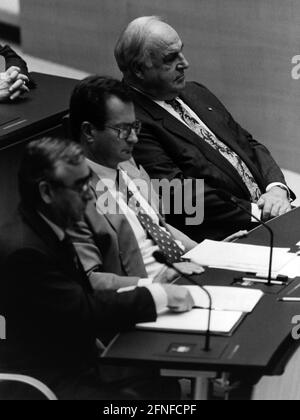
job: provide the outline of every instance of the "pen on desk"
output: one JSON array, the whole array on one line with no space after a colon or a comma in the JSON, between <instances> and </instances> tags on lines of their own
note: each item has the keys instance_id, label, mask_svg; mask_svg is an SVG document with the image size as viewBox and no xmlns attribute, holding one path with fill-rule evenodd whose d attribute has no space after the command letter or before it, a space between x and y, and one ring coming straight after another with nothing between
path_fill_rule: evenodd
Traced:
<instances>
[{"instance_id":1,"label":"pen on desk","mask_svg":"<svg viewBox=\"0 0 300 420\"><path fill-rule=\"evenodd\" d=\"M296 303L296 302L300 303L300 297L293 297L295 298L289 297L284 297L277 300L281 302L285 302Z\"/></svg>"},{"instance_id":2,"label":"pen on desk","mask_svg":"<svg viewBox=\"0 0 300 420\"><path fill-rule=\"evenodd\" d=\"M268 284L268 280L252 277L246 278L248 277L244 277L243 279L242 277L242 281L252 282L257 283ZM285 285L286 283L280 281L272 280L271 283L271 285Z\"/></svg>"}]
</instances>

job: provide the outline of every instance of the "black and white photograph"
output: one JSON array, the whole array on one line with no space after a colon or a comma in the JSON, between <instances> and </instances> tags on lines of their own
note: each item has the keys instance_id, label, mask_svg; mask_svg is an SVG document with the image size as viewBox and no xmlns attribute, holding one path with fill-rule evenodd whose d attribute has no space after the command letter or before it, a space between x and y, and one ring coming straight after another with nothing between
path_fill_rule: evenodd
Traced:
<instances>
[{"instance_id":1,"label":"black and white photograph","mask_svg":"<svg viewBox=\"0 0 300 420\"><path fill-rule=\"evenodd\" d=\"M199 416L203 409L201 401L300 401L300 173L300 0L0 0L0 401L97 401L97 416L145 417L166 415Z\"/></svg>"}]
</instances>

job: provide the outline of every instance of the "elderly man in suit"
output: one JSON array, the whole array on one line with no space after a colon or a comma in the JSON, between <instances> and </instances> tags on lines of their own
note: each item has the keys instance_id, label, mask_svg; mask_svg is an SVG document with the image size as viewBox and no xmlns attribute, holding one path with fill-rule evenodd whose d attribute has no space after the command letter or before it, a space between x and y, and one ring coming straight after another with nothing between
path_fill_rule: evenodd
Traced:
<instances>
[{"instance_id":1,"label":"elderly man in suit","mask_svg":"<svg viewBox=\"0 0 300 420\"><path fill-rule=\"evenodd\" d=\"M46 138L29 143L18 175L22 202L19 210L9 223L1 228L0 245L1 278L0 287L0 313L7 321L7 340L1 341L0 352L1 367L6 370L30 375L45 382L62 399L147 399L178 398L177 384L160 378L157 373L135 372L135 377L119 372L114 380L103 373L97 361L97 339L106 335L113 336L116 332L132 327L139 322L155 321L158 311L168 306L178 312L190 310L194 303L186 288L172 285L148 285L134 288L130 291L97 291L92 288L66 230L83 219L87 204L92 197L90 187L91 173L80 146L68 141Z\"/></svg>"},{"instance_id":2,"label":"elderly man in suit","mask_svg":"<svg viewBox=\"0 0 300 420\"><path fill-rule=\"evenodd\" d=\"M13 101L15 100L25 93L29 91L29 88L35 87L35 83L30 79L26 62L13 50L7 45L4 46L0 45L0 55L5 58L5 63L6 71L1 73L0 74L0 102L4 102L9 100Z\"/></svg>"},{"instance_id":3,"label":"elderly man in suit","mask_svg":"<svg viewBox=\"0 0 300 420\"><path fill-rule=\"evenodd\" d=\"M128 89L120 82L111 78L92 76L78 83L73 93L70 104L70 123L73 137L83 145L88 163L93 172L92 186L95 193L96 203L90 203L86 215L86 223L80 223L77 229L70 233L85 268L95 288L109 288L117 289L125 286L173 281L177 275L175 271L157 262L153 256L154 252L159 250L185 274L199 274L204 271L200 266L180 261L183 253L195 247L196 243L176 229L166 224L159 212L159 200L152 188L150 178L142 167L138 168L132 158L133 149L138 141L137 135L141 126L136 120L133 103ZM138 189L142 182L146 188Z\"/></svg>"},{"instance_id":4,"label":"elderly man in suit","mask_svg":"<svg viewBox=\"0 0 300 420\"><path fill-rule=\"evenodd\" d=\"M196 240L206 237L221 238L230 233L241 229L254 227L254 219L240 209L236 208L219 196L219 191L226 191L230 196L234 196L252 215L267 220L290 211L292 194L287 187L283 174L267 149L237 123L219 100L204 86L198 83L187 83L185 74L189 65L183 53L183 43L176 31L161 19L153 16L139 18L130 23L119 39L115 49L115 56L120 69L123 73L125 82L132 90L137 117L142 123L142 130L139 136L140 142L136 145L134 155L137 161L143 165L152 178L185 179L205 179L205 218L202 226L185 226L184 218L177 216L170 220Z\"/></svg>"}]
</instances>

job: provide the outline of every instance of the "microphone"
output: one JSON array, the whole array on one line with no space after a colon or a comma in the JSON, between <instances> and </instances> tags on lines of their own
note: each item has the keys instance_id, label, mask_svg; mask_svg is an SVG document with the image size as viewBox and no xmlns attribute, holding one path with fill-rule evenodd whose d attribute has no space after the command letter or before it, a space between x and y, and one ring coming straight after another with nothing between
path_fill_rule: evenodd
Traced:
<instances>
[{"instance_id":1,"label":"microphone","mask_svg":"<svg viewBox=\"0 0 300 420\"><path fill-rule=\"evenodd\" d=\"M211 349L210 347L211 325L212 303L212 299L210 294L204 287L200 285L189 275L185 275L172 264L163 253L159 251L154 251L153 256L158 263L163 264L174 270L184 278L198 287L205 292L209 300L209 305L208 324L206 334L204 351L208 353Z\"/></svg>"},{"instance_id":2,"label":"microphone","mask_svg":"<svg viewBox=\"0 0 300 420\"><path fill-rule=\"evenodd\" d=\"M267 279L268 281L267 285L270 286L272 285L272 267L273 261L274 239L274 233L272 229L264 222L251 213L251 212L238 202L238 201L235 197L224 191L219 191L217 195L225 201L232 204L233 206L237 207L249 215L253 218L262 226L269 232L270 238L270 249L269 268L268 275Z\"/></svg>"}]
</instances>

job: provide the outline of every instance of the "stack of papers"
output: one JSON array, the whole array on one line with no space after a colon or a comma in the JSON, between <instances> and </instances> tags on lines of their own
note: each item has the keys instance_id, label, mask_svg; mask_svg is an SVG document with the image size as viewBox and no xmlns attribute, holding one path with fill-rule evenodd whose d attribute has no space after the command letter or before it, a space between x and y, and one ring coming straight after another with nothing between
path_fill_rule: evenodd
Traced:
<instances>
[{"instance_id":1,"label":"stack of papers","mask_svg":"<svg viewBox=\"0 0 300 420\"><path fill-rule=\"evenodd\" d=\"M200 244L191 251L187 253L184 257L200 265L216 268L245 272L258 273L261 275L267 275L269 267L270 247L234 243L230 243L207 240ZM289 253L290 249L288 248L274 248L273 264L272 269L272 275L276 277L281 270L289 263L296 258L296 254Z\"/></svg>"},{"instance_id":2,"label":"stack of papers","mask_svg":"<svg viewBox=\"0 0 300 420\"><path fill-rule=\"evenodd\" d=\"M210 330L213 334L226 335L231 334L241 321L246 313L251 313L264 294L259 290L244 289L235 287L220 287L208 286L204 288L211 294L212 300L212 313ZM167 309L159 315L156 322L139 324L137 326L138 329L199 333L207 330L209 310L204 309L209 307L209 299L203 290L196 286L183 286L189 289L195 302L195 308L203 308L201 309L194 309L190 312L178 314L174 313Z\"/></svg>"},{"instance_id":3,"label":"stack of papers","mask_svg":"<svg viewBox=\"0 0 300 420\"><path fill-rule=\"evenodd\" d=\"M190 312L177 314L167 310L160 314L156 322L139 324L135 327L139 329L148 330L154 330L174 332L181 332L198 333L207 331L208 321L208 317L209 311L202 309L195 309ZM231 334L241 321L244 315L242 312L226 311L212 311L211 323L211 327L210 329L213 334L224 334L228 335Z\"/></svg>"},{"instance_id":4,"label":"stack of papers","mask_svg":"<svg viewBox=\"0 0 300 420\"><path fill-rule=\"evenodd\" d=\"M277 273L280 275L282 275L287 276L292 279L298 277L300 277L300 256L295 256L295 258L293 259Z\"/></svg>"},{"instance_id":5,"label":"stack of papers","mask_svg":"<svg viewBox=\"0 0 300 420\"><path fill-rule=\"evenodd\" d=\"M204 286L204 288L210 293L212 300L212 309L220 311L235 311L247 313L251 313L264 295L262 291L254 289L247 289L235 287ZM195 307L199 308L208 309L209 307L209 301L208 297L200 287L196 286L184 286L190 291L195 303Z\"/></svg>"}]
</instances>

